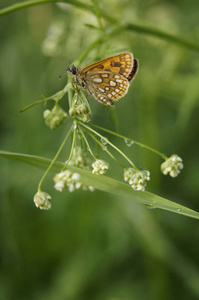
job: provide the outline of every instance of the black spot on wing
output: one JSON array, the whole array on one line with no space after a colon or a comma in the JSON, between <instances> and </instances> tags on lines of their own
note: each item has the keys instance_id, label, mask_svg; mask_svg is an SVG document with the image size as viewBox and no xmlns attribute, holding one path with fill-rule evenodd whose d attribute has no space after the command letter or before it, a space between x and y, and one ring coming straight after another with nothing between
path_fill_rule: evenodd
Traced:
<instances>
[{"instance_id":1,"label":"black spot on wing","mask_svg":"<svg viewBox=\"0 0 199 300\"><path fill-rule=\"evenodd\" d=\"M98 69L103 69L104 67L104 65L102 64L98 65L95 67Z\"/></svg>"},{"instance_id":2,"label":"black spot on wing","mask_svg":"<svg viewBox=\"0 0 199 300\"><path fill-rule=\"evenodd\" d=\"M121 67L123 65L119 62L111 61L111 65L110 63L111 67Z\"/></svg>"}]
</instances>

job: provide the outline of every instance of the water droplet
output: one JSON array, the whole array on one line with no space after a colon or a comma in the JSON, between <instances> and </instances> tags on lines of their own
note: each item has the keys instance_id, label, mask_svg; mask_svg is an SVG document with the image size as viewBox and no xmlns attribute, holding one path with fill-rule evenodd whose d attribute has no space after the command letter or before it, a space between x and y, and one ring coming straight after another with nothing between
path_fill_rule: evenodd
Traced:
<instances>
[{"instance_id":1,"label":"water droplet","mask_svg":"<svg viewBox=\"0 0 199 300\"><path fill-rule=\"evenodd\" d=\"M149 209L155 209L156 207L150 204L151 205L144 205Z\"/></svg>"},{"instance_id":2,"label":"water droplet","mask_svg":"<svg viewBox=\"0 0 199 300\"><path fill-rule=\"evenodd\" d=\"M72 130L76 129L77 128L77 124L75 122L72 126Z\"/></svg>"},{"instance_id":3,"label":"water droplet","mask_svg":"<svg viewBox=\"0 0 199 300\"><path fill-rule=\"evenodd\" d=\"M105 138L101 138L101 142L104 146L105 145L107 144L107 140L109 139Z\"/></svg>"},{"instance_id":4,"label":"water droplet","mask_svg":"<svg viewBox=\"0 0 199 300\"><path fill-rule=\"evenodd\" d=\"M182 209L178 208L177 211L178 212Z\"/></svg>"},{"instance_id":5,"label":"water droplet","mask_svg":"<svg viewBox=\"0 0 199 300\"><path fill-rule=\"evenodd\" d=\"M126 139L124 140L125 144L129 147L132 146L134 142L128 139Z\"/></svg>"}]
</instances>

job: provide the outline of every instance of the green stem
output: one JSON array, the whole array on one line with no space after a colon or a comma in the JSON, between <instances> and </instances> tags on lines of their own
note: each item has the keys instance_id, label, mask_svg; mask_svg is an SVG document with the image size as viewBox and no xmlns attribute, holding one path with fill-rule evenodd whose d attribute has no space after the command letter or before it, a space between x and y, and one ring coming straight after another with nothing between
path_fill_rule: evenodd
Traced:
<instances>
[{"instance_id":1,"label":"green stem","mask_svg":"<svg viewBox=\"0 0 199 300\"><path fill-rule=\"evenodd\" d=\"M125 158L129 163L134 168L138 171L137 167L135 165L123 152L108 140L109 139L104 138L104 136L103 136L88 126L81 122L79 122L82 126L86 128L92 132L96 135L98 135L101 139L105 139L109 145L113 148Z\"/></svg>"},{"instance_id":2,"label":"green stem","mask_svg":"<svg viewBox=\"0 0 199 300\"><path fill-rule=\"evenodd\" d=\"M98 140L97 139L92 133L89 133L89 134L93 140L101 146L101 149L102 147L104 151L114 160L121 166L125 169L126 169L126 166L125 166L116 159L107 148L105 148L103 144Z\"/></svg>"},{"instance_id":3,"label":"green stem","mask_svg":"<svg viewBox=\"0 0 199 300\"><path fill-rule=\"evenodd\" d=\"M29 1L19 2L4 9L0 10L0 16L17 10L28 7L38 5L49 3L59 3L61 2L70 4L74 5L78 7L94 13L95 12L95 8L94 10L93 6L87 4L74 0L64 0L60 1L56 0L35 0L33 1Z\"/></svg>"},{"instance_id":4,"label":"green stem","mask_svg":"<svg viewBox=\"0 0 199 300\"><path fill-rule=\"evenodd\" d=\"M137 32L143 34L160 38L169 42L175 43L182 46L195 51L199 52L199 45L198 45L193 42L161 31L156 29L131 23L127 23L122 26L120 26L120 31L128 30L131 31ZM90 12L94 14L96 13L96 8L93 6L80 2L76 0L64 0L60 1L54 0L36 0L34 1L30 1L20 2L4 9L0 10L0 16L20 9L32 6L37 5L48 3L67 3L75 6ZM117 24L118 20L105 12L101 10L99 10L100 15L110 22L113 23Z\"/></svg>"},{"instance_id":5,"label":"green stem","mask_svg":"<svg viewBox=\"0 0 199 300\"><path fill-rule=\"evenodd\" d=\"M73 98L73 89L71 85L71 88L68 89L68 96L69 110L72 106ZM72 78L73 77L68 76L68 84L71 84Z\"/></svg>"},{"instance_id":6,"label":"green stem","mask_svg":"<svg viewBox=\"0 0 199 300\"><path fill-rule=\"evenodd\" d=\"M135 144L143 148L150 150L150 151L155 153L162 157L162 158L166 160L169 158L166 155L148 146L136 141L132 139L130 139L124 136L107 129L104 128L100 126L96 125L90 123L90 125L101 130L106 132L123 139L126 140L131 141Z\"/></svg>"},{"instance_id":7,"label":"green stem","mask_svg":"<svg viewBox=\"0 0 199 300\"><path fill-rule=\"evenodd\" d=\"M85 135L83 132L84 131L80 128L82 127L78 127L80 130L85 142L87 146L87 148L94 159L94 160L98 160L97 159L93 153L93 152L91 148Z\"/></svg>"},{"instance_id":8,"label":"green stem","mask_svg":"<svg viewBox=\"0 0 199 300\"><path fill-rule=\"evenodd\" d=\"M45 102L45 101L54 100L56 101L56 105L59 101L69 89L70 84L67 84L63 89L53 95L48 97L44 97L44 99L39 100L25 107L19 111L20 113L23 112L28 109L38 104Z\"/></svg>"},{"instance_id":9,"label":"green stem","mask_svg":"<svg viewBox=\"0 0 199 300\"><path fill-rule=\"evenodd\" d=\"M51 162L48 168L44 174L42 178L39 183L38 187L38 191L41 192L41 186L46 176L57 159L65 144L72 130L73 126L71 126L71 127L65 138L56 154L54 158Z\"/></svg>"},{"instance_id":10,"label":"green stem","mask_svg":"<svg viewBox=\"0 0 199 300\"><path fill-rule=\"evenodd\" d=\"M104 29L103 26L101 18L101 14L99 6L99 0L92 0L94 6L95 12L96 18L97 16L98 23L100 30L104 31L102 30Z\"/></svg>"},{"instance_id":11,"label":"green stem","mask_svg":"<svg viewBox=\"0 0 199 300\"><path fill-rule=\"evenodd\" d=\"M103 36L101 36L88 46L87 48L82 54L78 60L73 63L78 66L79 65L80 65L87 56L89 53L90 52L99 44L102 43L105 38L104 34Z\"/></svg>"},{"instance_id":12,"label":"green stem","mask_svg":"<svg viewBox=\"0 0 199 300\"><path fill-rule=\"evenodd\" d=\"M177 36L164 32L154 28L143 26L138 25L130 23L128 23L124 25L124 29L127 30L136 32L141 34L145 34L149 36L153 36L179 45L195 51L199 52L199 45L193 42Z\"/></svg>"},{"instance_id":13,"label":"green stem","mask_svg":"<svg viewBox=\"0 0 199 300\"><path fill-rule=\"evenodd\" d=\"M73 154L73 150L76 142L76 138L77 124L76 120L75 120L71 128L71 129L75 130L73 132L73 137L71 149L70 154L68 159L64 165L62 169L62 171L65 169L72 158Z\"/></svg>"}]
</instances>

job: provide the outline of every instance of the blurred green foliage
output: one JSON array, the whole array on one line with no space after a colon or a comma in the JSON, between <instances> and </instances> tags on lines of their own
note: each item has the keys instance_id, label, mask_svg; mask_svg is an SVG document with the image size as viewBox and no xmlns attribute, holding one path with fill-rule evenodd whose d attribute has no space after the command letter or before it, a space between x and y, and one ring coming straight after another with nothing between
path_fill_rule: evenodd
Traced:
<instances>
[{"instance_id":1,"label":"blurred green foliage","mask_svg":"<svg viewBox=\"0 0 199 300\"><path fill-rule=\"evenodd\" d=\"M199 230L198 221L159 210L149 210L144 207L99 191L90 193L81 191L59 193L54 190L51 175L45 182L46 189L52 196L53 209L48 212L41 211L35 208L32 200L43 172L16 162L1 159L0 244L1 261L0 276L0 299L12 299L123 300L138 299L142 300L199 299ZM147 189L155 193L199 211L199 142L198 138L199 130L198 118L199 108L199 53L163 40L134 32L125 31L117 34L89 54L84 61L82 66L91 63L104 53L108 56L114 52L131 51L140 63L140 70L127 95L116 104L116 111L120 133L142 142L167 154L177 153L184 159L184 171L175 179L160 174L160 159L150 152L134 147L127 148L124 143L118 144L132 159L137 165L147 167L151 172L151 179ZM84 24L97 25L96 16L74 6L54 3L30 7L0 17L0 95L1 99L0 122L1 130L0 141L2 150L26 153L52 158L60 145L66 132L68 124L54 131L50 131L43 121L43 105L39 105L21 114L17 112L32 102L41 98L41 94L48 96L63 88L65 79L59 82L58 77L70 63L80 57L83 52L98 36L98 31ZM199 2L195 0L187 1L137 1L101 0L99 5L106 13L117 19L118 23L127 22L155 28L179 37L187 38L197 44L199 35ZM90 99L93 116L91 121L101 126L114 129L106 108L93 99ZM122 172L113 164L109 174L122 181ZM2 1L1 8L13 3L13 1ZM61 102L63 107L68 107L66 96ZM83 1L91 5L96 1ZM103 22L108 27L108 21ZM111 30L111 24L106 30Z\"/></svg>"}]
</instances>

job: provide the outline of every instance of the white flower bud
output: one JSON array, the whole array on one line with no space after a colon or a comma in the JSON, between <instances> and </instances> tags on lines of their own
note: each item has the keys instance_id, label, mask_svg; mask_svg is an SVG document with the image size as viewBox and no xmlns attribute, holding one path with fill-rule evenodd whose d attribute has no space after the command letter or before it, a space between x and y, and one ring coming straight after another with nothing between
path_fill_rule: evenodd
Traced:
<instances>
[{"instance_id":1,"label":"white flower bud","mask_svg":"<svg viewBox=\"0 0 199 300\"><path fill-rule=\"evenodd\" d=\"M124 174L124 180L127 181L128 181L129 185L135 190L140 191L144 191L148 181L150 180L150 173L149 171L145 169L137 171L136 169L132 168L127 168L129 169L125 169Z\"/></svg>"},{"instance_id":2,"label":"white flower bud","mask_svg":"<svg viewBox=\"0 0 199 300\"><path fill-rule=\"evenodd\" d=\"M179 171L183 169L183 162L181 158L178 155L174 154L173 153L166 161L161 164L161 172L165 175L169 174L171 177L175 177L181 172Z\"/></svg>"},{"instance_id":3,"label":"white flower bud","mask_svg":"<svg viewBox=\"0 0 199 300\"><path fill-rule=\"evenodd\" d=\"M34 196L34 202L36 206L37 207L43 210L47 210L51 209L51 204L50 199L51 201L51 196L48 194L47 193L38 191Z\"/></svg>"},{"instance_id":4,"label":"white flower bud","mask_svg":"<svg viewBox=\"0 0 199 300\"><path fill-rule=\"evenodd\" d=\"M100 175L105 174L109 167L109 164L103 160L96 160L92 165L93 168L92 173L95 174Z\"/></svg>"},{"instance_id":5,"label":"white flower bud","mask_svg":"<svg viewBox=\"0 0 199 300\"><path fill-rule=\"evenodd\" d=\"M45 121L46 125L50 127L52 130L58 128L64 121L68 116L66 112L58 105L55 105L51 111L47 109L48 110L45 110L43 114Z\"/></svg>"}]
</instances>

